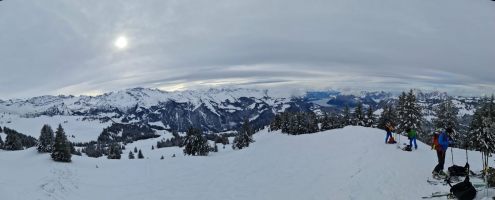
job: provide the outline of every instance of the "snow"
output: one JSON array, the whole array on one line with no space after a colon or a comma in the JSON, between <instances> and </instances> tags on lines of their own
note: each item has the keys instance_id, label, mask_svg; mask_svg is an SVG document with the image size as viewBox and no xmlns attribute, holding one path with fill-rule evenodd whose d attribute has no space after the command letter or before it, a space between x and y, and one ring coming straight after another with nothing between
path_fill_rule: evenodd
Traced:
<instances>
[{"instance_id":1,"label":"snow","mask_svg":"<svg viewBox=\"0 0 495 200\"><path fill-rule=\"evenodd\" d=\"M372 113L375 114L373 115L380 116L383 112L384 110L381 108L379 109L378 109Z\"/></svg>"},{"instance_id":2,"label":"snow","mask_svg":"<svg viewBox=\"0 0 495 200\"><path fill-rule=\"evenodd\" d=\"M46 124L50 125L54 131L55 131L59 124L61 124L65 131L67 135L69 140L73 142L86 142L96 140L101 133L103 129L111 125L111 121L103 123L98 120L83 120L82 121L83 117L77 116L42 116L34 118L25 118L14 114L10 115L9 114L5 114L0 116L0 126L4 126L15 130L26 135L32 136L36 138L40 137L40 132L43 125Z\"/></svg>"},{"instance_id":3,"label":"snow","mask_svg":"<svg viewBox=\"0 0 495 200\"><path fill-rule=\"evenodd\" d=\"M82 199L147 199L151 200L158 199L281 199L417 199L437 191L448 191L447 186L433 186L425 182L436 163L436 156L429 146L420 143L417 151L407 152L397 149L395 145L383 144L385 132L377 129L355 127L345 128L308 135L290 136L276 132L261 131L255 135L256 142L246 149L235 151L228 146L224 149L219 146L220 153L213 153L206 157L196 157L184 156L179 148L166 148L151 150L151 145L156 145L158 138L136 142L127 145L121 160L108 160L104 158L73 157L73 163L65 164L51 161L48 154L38 154L34 148L22 151L12 152L0 151L0 171L2 175L0 182L0 193L3 199ZM143 151L146 160L127 160L127 154L135 146ZM480 170L480 157L478 152L470 152L469 157L473 170ZM464 151L455 149L454 153L457 164L461 165L465 162ZM446 167L450 165L450 153L448 154ZM168 132L161 137L168 137ZM166 159L160 160L162 154ZM173 153L178 157L172 158Z\"/></svg>"}]
</instances>

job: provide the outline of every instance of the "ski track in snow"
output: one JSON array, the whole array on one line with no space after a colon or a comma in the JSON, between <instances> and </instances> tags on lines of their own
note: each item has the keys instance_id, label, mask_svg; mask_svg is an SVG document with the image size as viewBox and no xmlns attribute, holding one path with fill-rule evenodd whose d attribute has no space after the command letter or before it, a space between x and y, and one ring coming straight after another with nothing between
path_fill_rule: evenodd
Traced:
<instances>
[{"instance_id":1,"label":"ski track in snow","mask_svg":"<svg viewBox=\"0 0 495 200\"><path fill-rule=\"evenodd\" d=\"M71 164L53 162L48 154L38 154L34 148L15 152L0 151L0 192L2 199L15 200L36 199L43 200L116 199L120 200L143 199L250 199L295 199L319 200L336 199L417 199L439 191L448 191L448 187L441 185L431 185L426 181L436 163L436 156L429 146L419 143L419 150L408 152L397 149L395 145L387 145L383 143L385 134L382 130L359 127L347 127L309 135L290 136L276 132L261 131L255 135L255 142L248 149L233 151L229 144L224 150L221 145L218 153L213 153L207 157L192 157L184 156L180 148L166 148L151 150L151 145L155 145L160 138L140 141L127 145L121 160L108 160L103 157L97 159L93 158L74 156ZM128 152L135 147L140 148L147 159L139 160L127 160ZM470 160L473 170L480 170L481 159L478 152L470 152ZM454 150L456 164L464 165L464 150ZM446 160L446 167L451 166L450 150ZM159 159L164 154L165 160ZM173 153L178 157L172 158Z\"/></svg>"}]
</instances>

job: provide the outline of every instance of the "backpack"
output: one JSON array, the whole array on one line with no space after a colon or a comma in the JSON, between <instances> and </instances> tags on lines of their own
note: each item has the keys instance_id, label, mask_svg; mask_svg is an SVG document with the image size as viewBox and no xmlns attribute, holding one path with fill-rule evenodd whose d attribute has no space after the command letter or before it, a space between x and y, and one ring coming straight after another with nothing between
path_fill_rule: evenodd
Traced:
<instances>
[{"instance_id":1,"label":"backpack","mask_svg":"<svg viewBox=\"0 0 495 200\"><path fill-rule=\"evenodd\" d=\"M402 150L407 151L412 151L412 147L409 145L405 146Z\"/></svg>"},{"instance_id":2,"label":"backpack","mask_svg":"<svg viewBox=\"0 0 495 200\"><path fill-rule=\"evenodd\" d=\"M469 180L469 176L466 176L465 180L451 187L450 192L459 200L473 200L476 196L477 192L475 188Z\"/></svg>"},{"instance_id":3,"label":"backpack","mask_svg":"<svg viewBox=\"0 0 495 200\"><path fill-rule=\"evenodd\" d=\"M394 140L393 136L392 138L391 136L387 142L389 144L393 144L398 143Z\"/></svg>"},{"instance_id":4,"label":"backpack","mask_svg":"<svg viewBox=\"0 0 495 200\"><path fill-rule=\"evenodd\" d=\"M469 166L466 162L466 166L462 167L460 166L454 165L448 168L448 171L450 176L467 176L469 173Z\"/></svg>"},{"instance_id":5,"label":"backpack","mask_svg":"<svg viewBox=\"0 0 495 200\"><path fill-rule=\"evenodd\" d=\"M440 134L434 134L433 139L432 145L432 149L438 150L440 149L440 145L438 141L439 135Z\"/></svg>"}]
</instances>

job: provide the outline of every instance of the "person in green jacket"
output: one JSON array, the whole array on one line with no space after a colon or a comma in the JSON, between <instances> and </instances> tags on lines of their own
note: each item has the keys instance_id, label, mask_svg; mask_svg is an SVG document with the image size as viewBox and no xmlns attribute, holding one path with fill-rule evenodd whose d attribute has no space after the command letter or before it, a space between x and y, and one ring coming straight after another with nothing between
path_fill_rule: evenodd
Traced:
<instances>
[{"instance_id":1,"label":"person in green jacket","mask_svg":"<svg viewBox=\"0 0 495 200\"><path fill-rule=\"evenodd\" d=\"M408 128L406 130L408 137L409 141L409 145L412 149L412 145L414 142L414 146L416 150L417 148L417 142L416 144L417 133L414 129Z\"/></svg>"}]
</instances>

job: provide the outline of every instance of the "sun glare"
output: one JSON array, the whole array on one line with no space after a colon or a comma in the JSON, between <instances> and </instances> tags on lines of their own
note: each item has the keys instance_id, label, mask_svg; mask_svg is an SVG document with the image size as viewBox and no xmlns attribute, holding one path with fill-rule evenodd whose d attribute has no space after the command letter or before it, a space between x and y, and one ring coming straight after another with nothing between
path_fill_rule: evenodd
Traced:
<instances>
[{"instance_id":1,"label":"sun glare","mask_svg":"<svg viewBox=\"0 0 495 200\"><path fill-rule=\"evenodd\" d=\"M114 43L115 47L117 47L119 49L123 49L127 47L128 45L128 41L126 37L125 36L121 36L117 38Z\"/></svg>"}]
</instances>

